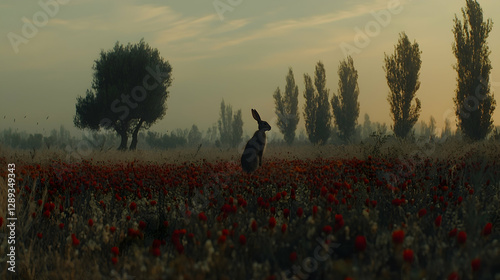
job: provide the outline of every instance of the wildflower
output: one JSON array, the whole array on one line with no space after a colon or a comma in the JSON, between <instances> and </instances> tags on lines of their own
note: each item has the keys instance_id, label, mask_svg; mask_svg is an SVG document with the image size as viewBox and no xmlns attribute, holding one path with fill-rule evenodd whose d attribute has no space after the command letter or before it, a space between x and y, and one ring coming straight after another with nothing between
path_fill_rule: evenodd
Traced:
<instances>
[{"instance_id":1,"label":"wildflower","mask_svg":"<svg viewBox=\"0 0 500 280\"><path fill-rule=\"evenodd\" d=\"M290 213L290 210L287 208L286 207L283 211L283 214L285 218L288 218Z\"/></svg>"},{"instance_id":2,"label":"wildflower","mask_svg":"<svg viewBox=\"0 0 500 280\"><path fill-rule=\"evenodd\" d=\"M315 204L312 208L312 213L314 217L316 215L318 211L318 208Z\"/></svg>"},{"instance_id":3,"label":"wildflower","mask_svg":"<svg viewBox=\"0 0 500 280\"><path fill-rule=\"evenodd\" d=\"M326 233L324 234L330 234L332 231L332 227L329 225L325 225L322 230L324 230L322 231Z\"/></svg>"},{"instance_id":4,"label":"wildflower","mask_svg":"<svg viewBox=\"0 0 500 280\"><path fill-rule=\"evenodd\" d=\"M143 230L147 227L147 223L143 221L139 221L139 229Z\"/></svg>"},{"instance_id":5,"label":"wildflower","mask_svg":"<svg viewBox=\"0 0 500 280\"><path fill-rule=\"evenodd\" d=\"M118 258L116 257L112 257L111 260L114 265L118 262Z\"/></svg>"},{"instance_id":6,"label":"wildflower","mask_svg":"<svg viewBox=\"0 0 500 280\"><path fill-rule=\"evenodd\" d=\"M335 231L336 231L343 227L345 223L344 224L343 216L340 214L336 214L335 217Z\"/></svg>"},{"instance_id":7,"label":"wildflower","mask_svg":"<svg viewBox=\"0 0 500 280\"><path fill-rule=\"evenodd\" d=\"M300 217L303 215L303 211L302 207L299 207L297 210L297 216Z\"/></svg>"},{"instance_id":8,"label":"wildflower","mask_svg":"<svg viewBox=\"0 0 500 280\"><path fill-rule=\"evenodd\" d=\"M450 273L447 279L450 280L459 280L459 276L457 272L453 272L451 273Z\"/></svg>"},{"instance_id":9,"label":"wildflower","mask_svg":"<svg viewBox=\"0 0 500 280\"><path fill-rule=\"evenodd\" d=\"M255 232L257 231L258 225L257 227L257 223L254 219L251 224L252 231Z\"/></svg>"},{"instance_id":10,"label":"wildflower","mask_svg":"<svg viewBox=\"0 0 500 280\"><path fill-rule=\"evenodd\" d=\"M226 240L227 236L226 238L226 235L221 235L218 239L218 243L220 244L224 244Z\"/></svg>"},{"instance_id":11,"label":"wildflower","mask_svg":"<svg viewBox=\"0 0 500 280\"><path fill-rule=\"evenodd\" d=\"M407 263L412 263L414 259L414 254L413 250L409 249L407 249L403 251L403 257L404 261L409 262Z\"/></svg>"},{"instance_id":12,"label":"wildflower","mask_svg":"<svg viewBox=\"0 0 500 280\"><path fill-rule=\"evenodd\" d=\"M92 227L94 223L92 219L89 219L88 222L89 227Z\"/></svg>"},{"instance_id":13,"label":"wildflower","mask_svg":"<svg viewBox=\"0 0 500 280\"><path fill-rule=\"evenodd\" d=\"M275 217L271 217L269 220L269 226L271 229L275 227L276 225L276 221Z\"/></svg>"},{"instance_id":14,"label":"wildflower","mask_svg":"<svg viewBox=\"0 0 500 280\"><path fill-rule=\"evenodd\" d=\"M176 243L176 250L177 250L179 254L183 254L184 250L184 246L182 244L178 243L177 245Z\"/></svg>"},{"instance_id":15,"label":"wildflower","mask_svg":"<svg viewBox=\"0 0 500 280\"><path fill-rule=\"evenodd\" d=\"M450 230L449 235L448 233L449 237L453 237L456 236L457 232L457 228L453 228L455 229Z\"/></svg>"},{"instance_id":16,"label":"wildflower","mask_svg":"<svg viewBox=\"0 0 500 280\"><path fill-rule=\"evenodd\" d=\"M247 241L245 235L241 234L239 237L239 241L241 245L245 245Z\"/></svg>"},{"instance_id":17,"label":"wildflower","mask_svg":"<svg viewBox=\"0 0 500 280\"><path fill-rule=\"evenodd\" d=\"M64 227L64 223L60 223L59 226L60 229L62 230Z\"/></svg>"},{"instance_id":18,"label":"wildflower","mask_svg":"<svg viewBox=\"0 0 500 280\"><path fill-rule=\"evenodd\" d=\"M151 206L154 206L158 203L154 200L152 200L150 203Z\"/></svg>"},{"instance_id":19,"label":"wildflower","mask_svg":"<svg viewBox=\"0 0 500 280\"><path fill-rule=\"evenodd\" d=\"M420 218L426 215L427 214L427 210L424 208L423 208L419 210L418 213L418 217Z\"/></svg>"},{"instance_id":20,"label":"wildflower","mask_svg":"<svg viewBox=\"0 0 500 280\"><path fill-rule=\"evenodd\" d=\"M490 222L488 222L483 229L482 234L483 236L487 236L491 234L492 230L492 223Z\"/></svg>"},{"instance_id":21,"label":"wildflower","mask_svg":"<svg viewBox=\"0 0 500 280\"><path fill-rule=\"evenodd\" d=\"M80 240L77 239L76 234L73 233L71 236L72 240L72 245L74 246L78 246L80 244Z\"/></svg>"},{"instance_id":22,"label":"wildflower","mask_svg":"<svg viewBox=\"0 0 500 280\"><path fill-rule=\"evenodd\" d=\"M289 258L292 263L296 261L297 259L297 252L293 251L295 252L290 253L290 254Z\"/></svg>"},{"instance_id":23,"label":"wildflower","mask_svg":"<svg viewBox=\"0 0 500 280\"><path fill-rule=\"evenodd\" d=\"M322 197L323 195L323 197L326 196L327 190L325 186L323 186L320 191Z\"/></svg>"},{"instance_id":24,"label":"wildflower","mask_svg":"<svg viewBox=\"0 0 500 280\"><path fill-rule=\"evenodd\" d=\"M112 226L110 228L111 233L114 233L116 231L116 227Z\"/></svg>"},{"instance_id":25,"label":"wildflower","mask_svg":"<svg viewBox=\"0 0 500 280\"><path fill-rule=\"evenodd\" d=\"M361 252L365 251L366 247L367 247L366 238L363 236L360 235L355 238L355 246L356 250Z\"/></svg>"},{"instance_id":26,"label":"wildflower","mask_svg":"<svg viewBox=\"0 0 500 280\"><path fill-rule=\"evenodd\" d=\"M50 218L50 212L51 211L47 210L45 211L44 211L43 215L45 216L43 217Z\"/></svg>"},{"instance_id":27,"label":"wildflower","mask_svg":"<svg viewBox=\"0 0 500 280\"><path fill-rule=\"evenodd\" d=\"M405 234L403 230L397 230L392 233L392 239L393 243L397 244L401 244L403 243Z\"/></svg>"},{"instance_id":28,"label":"wildflower","mask_svg":"<svg viewBox=\"0 0 500 280\"><path fill-rule=\"evenodd\" d=\"M434 223L436 227L440 227L442 222L442 215L438 215L435 220Z\"/></svg>"},{"instance_id":29,"label":"wildflower","mask_svg":"<svg viewBox=\"0 0 500 280\"><path fill-rule=\"evenodd\" d=\"M131 202L129 206L130 210L132 211L136 211L137 209L137 204L135 202Z\"/></svg>"},{"instance_id":30,"label":"wildflower","mask_svg":"<svg viewBox=\"0 0 500 280\"><path fill-rule=\"evenodd\" d=\"M199 220L202 221L206 222L207 221L207 217L205 213L204 212L200 212L198 215Z\"/></svg>"},{"instance_id":31,"label":"wildflower","mask_svg":"<svg viewBox=\"0 0 500 280\"><path fill-rule=\"evenodd\" d=\"M151 254L156 257L159 257L161 254L160 248L151 248Z\"/></svg>"},{"instance_id":32,"label":"wildflower","mask_svg":"<svg viewBox=\"0 0 500 280\"><path fill-rule=\"evenodd\" d=\"M282 224L281 230L283 234L286 232L287 226L286 224Z\"/></svg>"},{"instance_id":33,"label":"wildflower","mask_svg":"<svg viewBox=\"0 0 500 280\"><path fill-rule=\"evenodd\" d=\"M119 254L119 248L115 246L116 247L113 247L111 248L111 252L116 256L120 255Z\"/></svg>"},{"instance_id":34,"label":"wildflower","mask_svg":"<svg viewBox=\"0 0 500 280\"><path fill-rule=\"evenodd\" d=\"M42 239L43 235L42 233L37 233L37 237L40 239Z\"/></svg>"},{"instance_id":35,"label":"wildflower","mask_svg":"<svg viewBox=\"0 0 500 280\"><path fill-rule=\"evenodd\" d=\"M471 263L472 271L475 272L479 271L481 264L481 262L479 258L476 258L471 261Z\"/></svg>"},{"instance_id":36,"label":"wildflower","mask_svg":"<svg viewBox=\"0 0 500 280\"><path fill-rule=\"evenodd\" d=\"M457 240L459 244L465 244L467 239L467 235L465 231L461 231L458 233Z\"/></svg>"}]
</instances>

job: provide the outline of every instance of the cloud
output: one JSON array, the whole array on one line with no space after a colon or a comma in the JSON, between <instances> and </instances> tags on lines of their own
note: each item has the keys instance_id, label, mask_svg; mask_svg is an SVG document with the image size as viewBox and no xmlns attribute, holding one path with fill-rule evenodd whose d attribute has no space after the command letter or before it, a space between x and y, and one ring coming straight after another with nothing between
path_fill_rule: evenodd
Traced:
<instances>
[{"instance_id":1,"label":"cloud","mask_svg":"<svg viewBox=\"0 0 500 280\"><path fill-rule=\"evenodd\" d=\"M334 23L340 21L354 18L364 16L377 11L387 8L387 1L378 1L370 5L355 5L352 9L339 11L318 15L304 17L296 19L286 19L267 23L261 26L261 27L249 34L244 34L241 36L236 38L232 37L219 43L214 46L215 50L238 45L249 41L262 39L285 35L291 32L295 32L301 29L313 28Z\"/></svg>"}]
</instances>

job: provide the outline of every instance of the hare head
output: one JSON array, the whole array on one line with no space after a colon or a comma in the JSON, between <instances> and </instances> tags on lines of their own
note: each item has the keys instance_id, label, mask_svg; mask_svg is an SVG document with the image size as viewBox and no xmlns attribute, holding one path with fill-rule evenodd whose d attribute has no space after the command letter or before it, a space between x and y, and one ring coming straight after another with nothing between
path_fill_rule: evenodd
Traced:
<instances>
[{"instance_id":1,"label":"hare head","mask_svg":"<svg viewBox=\"0 0 500 280\"><path fill-rule=\"evenodd\" d=\"M246 145L242 155L241 160L242 169L247 172L250 173L256 170L260 166L262 165L262 157L263 153L266 143L266 137L265 132L271 130L271 126L265 121L262 121L258 112L254 109L251 110L253 118L258 122L258 130L254 134L252 138L248 141Z\"/></svg>"},{"instance_id":2,"label":"hare head","mask_svg":"<svg viewBox=\"0 0 500 280\"><path fill-rule=\"evenodd\" d=\"M255 109L250 110L252 111L253 118L258 122L258 130L261 131L267 131L271 130L271 126L265 121L262 121L259 114L258 113Z\"/></svg>"}]
</instances>

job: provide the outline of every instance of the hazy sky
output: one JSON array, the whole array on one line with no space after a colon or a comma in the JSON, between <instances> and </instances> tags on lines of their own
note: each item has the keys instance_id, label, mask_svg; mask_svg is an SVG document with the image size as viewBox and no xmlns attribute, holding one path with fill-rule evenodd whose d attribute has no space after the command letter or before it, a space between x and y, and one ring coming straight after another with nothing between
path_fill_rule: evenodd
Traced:
<instances>
[{"instance_id":1,"label":"hazy sky","mask_svg":"<svg viewBox=\"0 0 500 280\"><path fill-rule=\"evenodd\" d=\"M352 55L358 72L360 112L358 122L362 124L364 114L368 113L373 121L390 123L387 86L383 69L384 53L392 53L400 32L405 31L411 41L416 40L422 51L421 86L416 96L422 100L421 120L428 121L432 114L441 128L446 117L454 118L452 101L456 84L456 73L452 67L456 60L452 52L453 37L452 30L454 14L460 15L466 1L448 0L384 0L316 1L290 0L286 1L238 0L173 1L91 0L43 0L39 1L1 1L0 6L0 33L2 37L0 48L0 129L11 127L30 132L48 133L62 124L72 132L77 132L73 125L76 98L91 87L92 65L102 49L109 50L118 41L125 44L138 42L142 38L160 53L173 67L173 79L166 116L151 128L157 132L191 127L195 123L204 131L218 120L221 99L243 111L244 130L249 134L258 127L250 114L250 108L257 108L263 119L270 122L276 133L273 93L278 85L283 91L288 67L292 67L299 87L299 104L301 116L298 132L304 127L302 112L303 104L304 72L313 76L316 63L321 60L325 65L330 99L338 87L338 64L347 56L341 46L349 45L358 49ZM491 79L493 93L500 87L500 27L495 24L500 13L500 0L481 0L485 18L493 18L494 25L488 41L492 53L490 57L493 67ZM494 115L495 126L500 124L500 115L498 107ZM361 34L368 36L368 41L355 41ZM47 10L39 3L52 3ZM386 15L377 20L375 14ZM33 23L37 30L28 29Z\"/></svg>"}]
</instances>

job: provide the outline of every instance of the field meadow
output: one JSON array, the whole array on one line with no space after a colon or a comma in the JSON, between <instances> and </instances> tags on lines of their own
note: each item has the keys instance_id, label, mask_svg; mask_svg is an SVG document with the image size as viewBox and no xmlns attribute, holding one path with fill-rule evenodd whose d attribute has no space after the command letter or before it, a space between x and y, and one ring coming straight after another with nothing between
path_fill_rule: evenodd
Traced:
<instances>
[{"instance_id":1,"label":"field meadow","mask_svg":"<svg viewBox=\"0 0 500 280\"><path fill-rule=\"evenodd\" d=\"M116 151L75 153L56 150L24 151L0 147L0 279L342 279L500 279L500 197L500 143L493 141L470 143L453 140L419 143L389 140L353 145L295 146L267 145L263 166L250 175L243 173L240 166L241 149L195 148L155 151L120 152ZM16 216L15 239L15 273L9 271L10 233L7 209L9 181L8 163L15 163Z\"/></svg>"}]
</instances>

